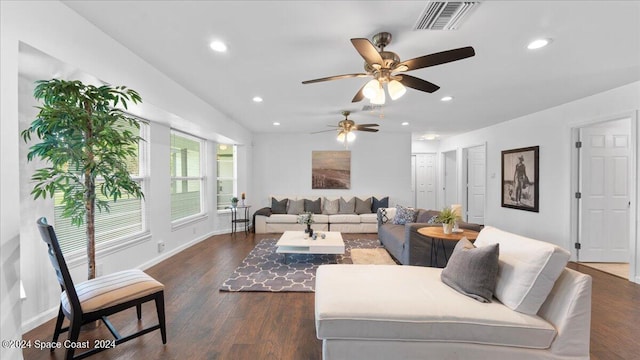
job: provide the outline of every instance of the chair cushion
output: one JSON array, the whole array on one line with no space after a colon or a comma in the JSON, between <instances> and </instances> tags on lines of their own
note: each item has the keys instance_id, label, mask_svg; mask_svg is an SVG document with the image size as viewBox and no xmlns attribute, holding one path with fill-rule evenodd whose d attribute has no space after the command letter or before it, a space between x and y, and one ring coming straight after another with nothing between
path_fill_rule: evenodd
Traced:
<instances>
[{"instance_id":1,"label":"chair cushion","mask_svg":"<svg viewBox=\"0 0 640 360\"><path fill-rule=\"evenodd\" d=\"M503 231L493 227L484 227L474 244L478 247L499 243L500 248L498 276L494 296L507 306L516 311L528 314L536 314L550 292L555 282L568 262L570 255L568 251L553 244L528 238Z\"/></svg>"},{"instance_id":2,"label":"chair cushion","mask_svg":"<svg viewBox=\"0 0 640 360\"><path fill-rule=\"evenodd\" d=\"M164 285L142 271L138 269L132 269L118 272L85 281L76 285L76 290L82 309L85 313L99 310L127 302L128 301L158 292L164 290ZM61 303L63 307L68 313L72 310L65 290L61 295Z\"/></svg>"}]
</instances>

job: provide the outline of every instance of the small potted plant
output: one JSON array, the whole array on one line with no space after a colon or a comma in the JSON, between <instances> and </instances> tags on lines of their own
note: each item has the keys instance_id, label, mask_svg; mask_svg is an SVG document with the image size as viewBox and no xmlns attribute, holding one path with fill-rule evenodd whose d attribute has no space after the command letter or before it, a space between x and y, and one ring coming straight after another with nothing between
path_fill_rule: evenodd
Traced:
<instances>
[{"instance_id":1,"label":"small potted plant","mask_svg":"<svg viewBox=\"0 0 640 360\"><path fill-rule=\"evenodd\" d=\"M453 227L454 223L458 220L458 217L454 210L450 208L444 208L436 218L435 221L443 225L443 232L446 234L451 234Z\"/></svg>"},{"instance_id":2,"label":"small potted plant","mask_svg":"<svg viewBox=\"0 0 640 360\"><path fill-rule=\"evenodd\" d=\"M303 224L304 224L308 227L304 231L309 234L309 237L312 237L313 233L313 229L311 228L311 224L314 223L313 217L313 213L309 212L305 212L307 213L300 214L298 217L298 223Z\"/></svg>"},{"instance_id":3,"label":"small potted plant","mask_svg":"<svg viewBox=\"0 0 640 360\"><path fill-rule=\"evenodd\" d=\"M239 201L237 197L235 197L235 196L231 198L231 205L233 208L237 207L238 201Z\"/></svg>"}]
</instances>

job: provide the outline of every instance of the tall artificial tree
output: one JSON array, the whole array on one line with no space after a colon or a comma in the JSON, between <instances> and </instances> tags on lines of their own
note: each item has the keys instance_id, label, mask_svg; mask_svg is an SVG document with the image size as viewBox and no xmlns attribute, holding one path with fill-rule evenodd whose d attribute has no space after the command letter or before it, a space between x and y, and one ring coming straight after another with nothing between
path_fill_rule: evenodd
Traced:
<instances>
[{"instance_id":1,"label":"tall artificial tree","mask_svg":"<svg viewBox=\"0 0 640 360\"><path fill-rule=\"evenodd\" d=\"M47 166L36 170L31 178L35 183L31 193L34 199L52 197L57 191L62 194L63 216L71 219L72 224L79 226L85 224L89 279L95 278L95 211L109 211L109 203L124 197L144 198L140 185L131 176L125 161L136 156L140 137L129 130L132 126L139 128L138 122L119 108L127 109L128 103L138 104L142 100L137 92L124 86L100 86L86 85L79 81L53 79L37 81L34 93L35 98L42 101L37 117L21 135L25 142L29 142L33 133L41 141L30 147L27 157L28 161L38 158L46 162ZM102 195L97 197L96 190Z\"/></svg>"}]
</instances>

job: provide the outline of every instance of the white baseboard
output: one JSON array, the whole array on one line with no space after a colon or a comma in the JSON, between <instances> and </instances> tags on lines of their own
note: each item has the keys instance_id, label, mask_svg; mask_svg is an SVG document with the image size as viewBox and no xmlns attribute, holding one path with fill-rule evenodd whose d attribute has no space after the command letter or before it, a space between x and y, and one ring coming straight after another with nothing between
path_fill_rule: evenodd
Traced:
<instances>
[{"instance_id":1,"label":"white baseboard","mask_svg":"<svg viewBox=\"0 0 640 360\"><path fill-rule=\"evenodd\" d=\"M53 308L45 311L26 321L22 323L22 332L23 334L34 329L39 326L52 319L56 317L58 312L59 306L56 306ZM51 335L53 335L53 327L51 330Z\"/></svg>"},{"instance_id":2,"label":"white baseboard","mask_svg":"<svg viewBox=\"0 0 640 360\"><path fill-rule=\"evenodd\" d=\"M220 229L222 230L213 231L199 237L189 242L175 248L167 252L163 253L151 260L138 266L138 269L145 270L161 262L182 251L212 236L230 233L232 229Z\"/></svg>"},{"instance_id":3,"label":"white baseboard","mask_svg":"<svg viewBox=\"0 0 640 360\"><path fill-rule=\"evenodd\" d=\"M213 231L199 237L191 241L158 256L153 259L138 266L139 269L144 270L159 263L184 250L212 236L230 233L232 229L220 229L222 230ZM23 334L34 329L39 326L56 317L59 307L58 305L53 308L45 311L22 323L22 332ZM50 333L53 334L53 328Z\"/></svg>"}]
</instances>

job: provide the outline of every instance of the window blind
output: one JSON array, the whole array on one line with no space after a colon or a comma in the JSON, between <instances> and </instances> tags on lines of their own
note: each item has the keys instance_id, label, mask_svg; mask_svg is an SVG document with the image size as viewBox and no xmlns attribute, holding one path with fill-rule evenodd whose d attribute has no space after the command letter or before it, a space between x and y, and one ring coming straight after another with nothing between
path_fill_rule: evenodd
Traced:
<instances>
[{"instance_id":1,"label":"window blind","mask_svg":"<svg viewBox=\"0 0 640 360\"><path fill-rule=\"evenodd\" d=\"M176 221L202 212L202 196L203 178L201 174L201 159L202 145L203 141L197 138L172 130L171 135L170 169L171 171L171 220Z\"/></svg>"},{"instance_id":2,"label":"window blind","mask_svg":"<svg viewBox=\"0 0 640 360\"><path fill-rule=\"evenodd\" d=\"M125 195L116 202L110 202L110 212L100 212L96 207L95 224L95 234L96 246L115 240L141 233L147 229L144 215L145 207L142 199L130 198ZM54 195L54 217L56 231L62 251L66 255L83 252L87 245L86 230L86 223L80 226L72 225L71 219L62 217L63 208L62 201L62 192L56 191ZM143 170L146 165L147 141L141 141L138 145L138 156L129 157L125 162L130 173L135 181L139 183L145 193L145 184ZM127 130L145 139L147 131L147 123L139 122L140 130L124 121L116 124L123 130ZM96 187L96 196L101 199L107 199L98 191L102 180L97 178Z\"/></svg>"}]
</instances>

